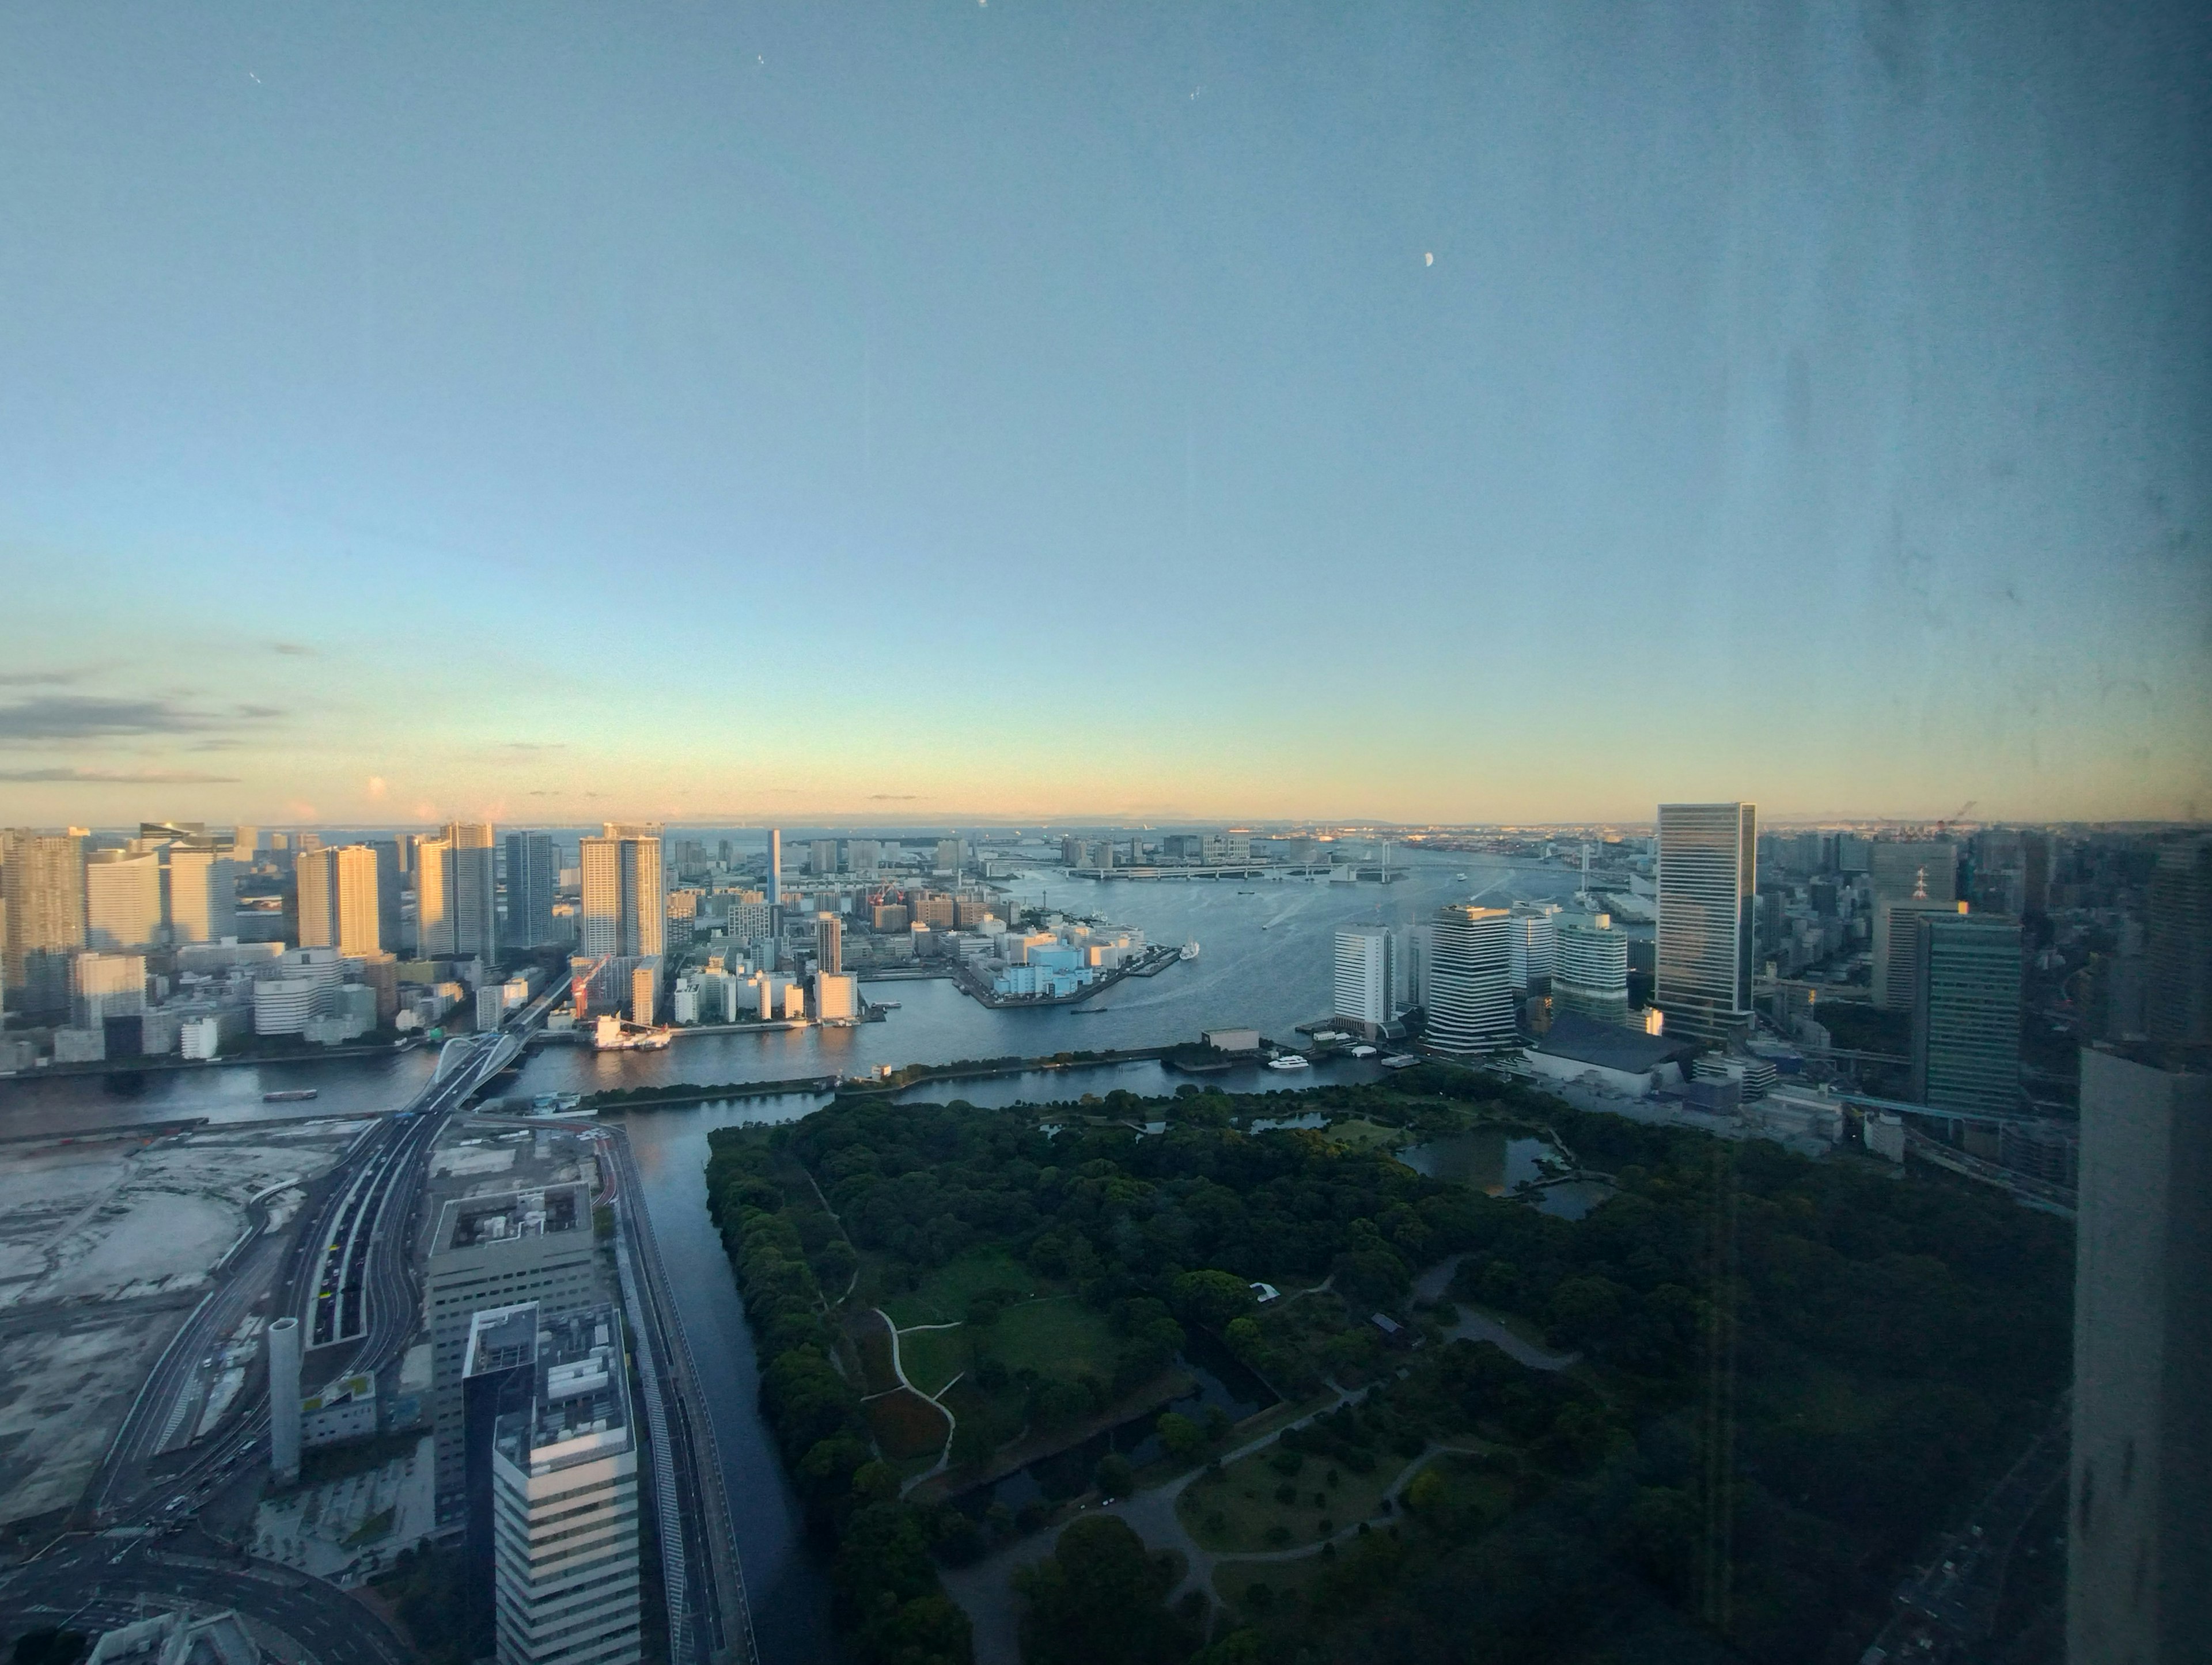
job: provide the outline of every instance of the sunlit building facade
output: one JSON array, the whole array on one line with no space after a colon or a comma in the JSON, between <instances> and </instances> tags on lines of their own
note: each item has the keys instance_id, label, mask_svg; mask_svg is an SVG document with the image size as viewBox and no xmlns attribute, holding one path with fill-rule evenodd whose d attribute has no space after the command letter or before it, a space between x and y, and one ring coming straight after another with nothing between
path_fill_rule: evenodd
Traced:
<instances>
[{"instance_id":1,"label":"sunlit building facade","mask_svg":"<svg viewBox=\"0 0 2212 1665\"><path fill-rule=\"evenodd\" d=\"M1663 804L1659 809L1655 1006L1663 1013L1666 1033L1708 1042L1723 1042L1747 1033L1752 1018L1751 988L1755 927L1757 812L1753 803Z\"/></svg>"},{"instance_id":2,"label":"sunlit building facade","mask_svg":"<svg viewBox=\"0 0 2212 1665\"><path fill-rule=\"evenodd\" d=\"M1518 1038L1515 1004L1510 983L1510 914L1507 909L1459 904L1443 907L1429 926L1429 957L1425 970L1425 1044L1435 1051L1455 1054L1498 1051L1516 1046Z\"/></svg>"}]
</instances>

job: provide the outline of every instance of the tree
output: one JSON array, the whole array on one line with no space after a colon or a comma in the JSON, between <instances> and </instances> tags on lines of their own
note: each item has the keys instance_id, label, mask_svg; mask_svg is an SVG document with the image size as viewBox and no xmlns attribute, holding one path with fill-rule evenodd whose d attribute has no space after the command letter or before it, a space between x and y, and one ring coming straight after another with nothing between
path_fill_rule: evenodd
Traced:
<instances>
[{"instance_id":1,"label":"tree","mask_svg":"<svg viewBox=\"0 0 2212 1665\"><path fill-rule=\"evenodd\" d=\"M1018 1632L1024 1665L1177 1665L1194 1651L1200 1638L1167 1607L1166 1596L1175 1580L1171 1565L1149 1555L1137 1534L1115 1516L1095 1515L1079 1519L1061 1534L1054 1554L1015 1575L1015 1587L1024 1605Z\"/></svg>"},{"instance_id":2,"label":"tree","mask_svg":"<svg viewBox=\"0 0 2212 1665\"><path fill-rule=\"evenodd\" d=\"M1098 1461L1095 1473L1096 1484L1102 1495L1109 1498L1126 1495L1131 1488L1133 1479L1133 1471L1127 1459L1121 1454L1110 1451Z\"/></svg>"},{"instance_id":3,"label":"tree","mask_svg":"<svg viewBox=\"0 0 2212 1665\"><path fill-rule=\"evenodd\" d=\"M1190 1461L1197 1455L1204 1443L1204 1437L1197 1424L1182 1413L1171 1411L1162 1413L1156 1425L1163 1446L1170 1458L1179 1462Z\"/></svg>"},{"instance_id":4,"label":"tree","mask_svg":"<svg viewBox=\"0 0 2212 1665\"><path fill-rule=\"evenodd\" d=\"M1172 1292L1175 1307L1185 1319L1216 1331L1251 1310L1257 1300L1248 1281L1220 1269L1206 1269L1182 1273L1173 1281Z\"/></svg>"}]
</instances>

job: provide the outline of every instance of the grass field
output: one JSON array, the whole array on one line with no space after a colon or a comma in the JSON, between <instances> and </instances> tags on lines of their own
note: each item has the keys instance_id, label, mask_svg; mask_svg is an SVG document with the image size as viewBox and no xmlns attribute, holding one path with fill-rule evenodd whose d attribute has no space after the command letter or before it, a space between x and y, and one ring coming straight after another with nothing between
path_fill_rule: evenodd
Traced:
<instances>
[{"instance_id":1,"label":"grass field","mask_svg":"<svg viewBox=\"0 0 2212 1665\"><path fill-rule=\"evenodd\" d=\"M1296 1475L1282 1475L1270 1463L1279 1449L1272 1445L1228 1465L1218 1480L1203 1477L1184 1490L1176 1504L1182 1522L1202 1547L1220 1553L1261 1552L1315 1543L1329 1534L1377 1516L1382 1496L1406 1465L1388 1455L1364 1476L1316 1456L1307 1455ZM1290 1487L1294 1500L1287 1504L1279 1500L1279 1489Z\"/></svg>"},{"instance_id":2,"label":"grass field","mask_svg":"<svg viewBox=\"0 0 2212 1665\"><path fill-rule=\"evenodd\" d=\"M852 1333L863 1365L863 1392L870 1394L884 1392L900 1385L892 1368L890 1335L878 1319L869 1314L863 1314L854 1319Z\"/></svg>"},{"instance_id":3,"label":"grass field","mask_svg":"<svg viewBox=\"0 0 2212 1665\"><path fill-rule=\"evenodd\" d=\"M933 1398L970 1365L967 1328L959 1328L906 1331L899 1337L900 1359L909 1383Z\"/></svg>"},{"instance_id":4,"label":"grass field","mask_svg":"<svg viewBox=\"0 0 2212 1665\"><path fill-rule=\"evenodd\" d=\"M1023 1298L1039 1292L1036 1275L1002 1250L979 1250L959 1257L929 1273L916 1290L891 1296L884 1302L883 1309L900 1328L923 1323L956 1322L966 1319L969 1300L992 1288L1006 1290Z\"/></svg>"},{"instance_id":5,"label":"grass field","mask_svg":"<svg viewBox=\"0 0 2212 1665\"><path fill-rule=\"evenodd\" d=\"M1111 1379L1116 1350L1104 1316L1070 1296L1026 1302L1006 1310L981 1345L1014 1372L1030 1368L1044 1377L1073 1381L1088 1373Z\"/></svg>"},{"instance_id":6,"label":"grass field","mask_svg":"<svg viewBox=\"0 0 2212 1665\"><path fill-rule=\"evenodd\" d=\"M1358 1117L1330 1122L1326 1131L1328 1139L1360 1150L1393 1150L1413 1138L1406 1129L1382 1125Z\"/></svg>"},{"instance_id":7,"label":"grass field","mask_svg":"<svg viewBox=\"0 0 2212 1665\"><path fill-rule=\"evenodd\" d=\"M897 1462L934 1453L941 1447L949 1431L949 1424L941 1410L909 1389L902 1389L867 1401L865 1409L871 1430L887 1458Z\"/></svg>"}]
</instances>

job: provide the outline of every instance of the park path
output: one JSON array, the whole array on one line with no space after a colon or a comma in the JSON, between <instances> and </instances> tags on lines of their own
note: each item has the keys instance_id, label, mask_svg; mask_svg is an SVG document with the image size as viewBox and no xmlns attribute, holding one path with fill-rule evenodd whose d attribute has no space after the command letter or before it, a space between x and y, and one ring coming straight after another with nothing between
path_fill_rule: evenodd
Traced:
<instances>
[{"instance_id":1,"label":"park path","mask_svg":"<svg viewBox=\"0 0 2212 1665\"><path fill-rule=\"evenodd\" d=\"M1462 1308L1455 1322L1443 1328L1445 1340L1466 1340L1492 1344L1528 1368L1548 1371L1565 1370L1580 1361L1580 1353L1556 1354L1534 1345L1497 1320ZM1456 1253L1424 1271L1413 1282L1414 1298L1431 1302L1443 1298L1464 1255Z\"/></svg>"}]
</instances>

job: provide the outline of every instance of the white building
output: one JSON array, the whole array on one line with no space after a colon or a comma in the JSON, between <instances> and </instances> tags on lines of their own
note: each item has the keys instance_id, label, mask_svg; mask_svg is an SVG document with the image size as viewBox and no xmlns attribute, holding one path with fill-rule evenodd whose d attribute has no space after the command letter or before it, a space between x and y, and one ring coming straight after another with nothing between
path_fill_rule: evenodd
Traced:
<instances>
[{"instance_id":1,"label":"white building","mask_svg":"<svg viewBox=\"0 0 2212 1665\"><path fill-rule=\"evenodd\" d=\"M1553 976L1557 947L1557 904L1547 902L1517 902L1511 907L1509 930L1510 973L1512 987L1518 992L1526 992L1537 981Z\"/></svg>"},{"instance_id":2,"label":"white building","mask_svg":"<svg viewBox=\"0 0 2212 1665\"><path fill-rule=\"evenodd\" d=\"M88 946L98 951L111 952L149 947L160 942L162 920L161 864L158 853L134 854L121 851L96 851L88 856L84 876Z\"/></svg>"},{"instance_id":3,"label":"white building","mask_svg":"<svg viewBox=\"0 0 2212 1665\"><path fill-rule=\"evenodd\" d=\"M81 1028L98 1029L106 1017L137 1015L145 1011L146 972L144 957L137 954L87 953L74 956L70 963L70 1003L72 1024Z\"/></svg>"},{"instance_id":4,"label":"white building","mask_svg":"<svg viewBox=\"0 0 2212 1665\"><path fill-rule=\"evenodd\" d=\"M498 1665L631 1665L641 1656L637 1446L628 1398L619 1314L610 1305L545 1316L531 1303L476 1314L464 1380L470 1448L488 1443L488 1480L485 1496L470 1498L470 1546L491 1551Z\"/></svg>"},{"instance_id":5,"label":"white building","mask_svg":"<svg viewBox=\"0 0 2212 1665\"><path fill-rule=\"evenodd\" d=\"M1425 1042L1431 1049L1452 1054L1508 1049L1517 1043L1517 1026L1510 977L1510 915L1506 909L1457 904L1443 907L1430 925L1430 959L1426 969Z\"/></svg>"},{"instance_id":6,"label":"white building","mask_svg":"<svg viewBox=\"0 0 2212 1665\"><path fill-rule=\"evenodd\" d=\"M1378 924L1340 928L1334 934L1333 988L1333 1020L1358 1026L1370 1038L1393 1018L1392 996L1395 978L1395 945L1390 930Z\"/></svg>"},{"instance_id":7,"label":"white building","mask_svg":"<svg viewBox=\"0 0 2212 1665\"><path fill-rule=\"evenodd\" d=\"M258 979L253 987L254 1032L260 1036L305 1033L310 1022L316 1017L322 985L311 975L279 975Z\"/></svg>"},{"instance_id":8,"label":"white building","mask_svg":"<svg viewBox=\"0 0 2212 1665\"><path fill-rule=\"evenodd\" d=\"M858 1017L857 976L848 973L818 973L815 979L816 1016L818 1021L831 1022L849 1021Z\"/></svg>"},{"instance_id":9,"label":"white building","mask_svg":"<svg viewBox=\"0 0 2212 1665\"><path fill-rule=\"evenodd\" d=\"M229 859L210 851L172 848L168 852L169 919L173 942L179 944L218 942L236 935L235 867Z\"/></svg>"}]
</instances>

